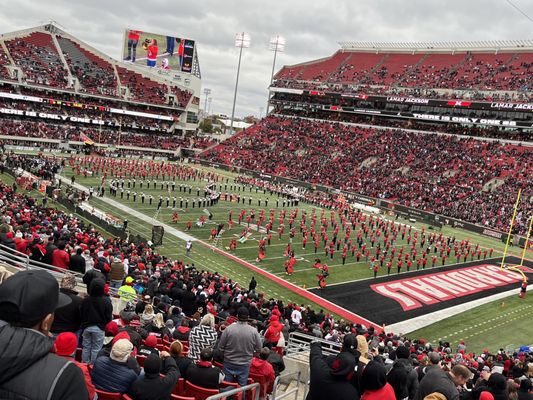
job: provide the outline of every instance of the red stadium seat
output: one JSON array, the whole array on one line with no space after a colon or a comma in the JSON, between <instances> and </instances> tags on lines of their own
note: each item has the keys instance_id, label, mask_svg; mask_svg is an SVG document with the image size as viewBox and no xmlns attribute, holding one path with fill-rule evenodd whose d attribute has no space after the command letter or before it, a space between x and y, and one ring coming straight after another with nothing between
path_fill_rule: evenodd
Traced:
<instances>
[{"instance_id":1,"label":"red stadium seat","mask_svg":"<svg viewBox=\"0 0 533 400\"><path fill-rule=\"evenodd\" d=\"M171 394L170 400L198 400L194 397L182 396L174 394Z\"/></svg>"},{"instance_id":2,"label":"red stadium seat","mask_svg":"<svg viewBox=\"0 0 533 400\"><path fill-rule=\"evenodd\" d=\"M266 377L262 375L257 375L250 373L249 376L253 381L253 382L261 384L260 385L260 399L266 399L266 398L268 391L268 382Z\"/></svg>"},{"instance_id":3,"label":"red stadium seat","mask_svg":"<svg viewBox=\"0 0 533 400\"><path fill-rule=\"evenodd\" d=\"M136 359L140 367L143 367L144 365L144 363L147 357L142 355L138 355L137 354Z\"/></svg>"},{"instance_id":4,"label":"red stadium seat","mask_svg":"<svg viewBox=\"0 0 533 400\"><path fill-rule=\"evenodd\" d=\"M115 393L103 391L101 390L95 389L95 391L98 397L98 400L121 400L123 395L120 393Z\"/></svg>"},{"instance_id":5,"label":"red stadium seat","mask_svg":"<svg viewBox=\"0 0 533 400\"><path fill-rule=\"evenodd\" d=\"M183 378L179 378L179 379L173 390L173 393L177 395L180 395L185 393L185 379Z\"/></svg>"},{"instance_id":6,"label":"red stadium seat","mask_svg":"<svg viewBox=\"0 0 533 400\"><path fill-rule=\"evenodd\" d=\"M219 393L219 390L215 389L207 389L193 384L189 382L185 382L185 391L186 395L196 398L196 400L204 400L211 396L215 395Z\"/></svg>"}]
</instances>

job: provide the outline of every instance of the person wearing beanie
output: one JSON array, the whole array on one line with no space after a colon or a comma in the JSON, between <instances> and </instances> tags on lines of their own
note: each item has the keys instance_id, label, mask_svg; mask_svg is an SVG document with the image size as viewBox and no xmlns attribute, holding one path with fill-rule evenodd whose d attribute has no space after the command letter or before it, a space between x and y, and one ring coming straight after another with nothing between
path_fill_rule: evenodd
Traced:
<instances>
[{"instance_id":1,"label":"person wearing beanie","mask_svg":"<svg viewBox=\"0 0 533 400\"><path fill-rule=\"evenodd\" d=\"M428 364L426 365L417 367L418 381L420 382L425 375L432 369L436 368L440 368L439 367L441 361L441 357L439 353L433 351L428 353L427 360Z\"/></svg>"},{"instance_id":2,"label":"person wearing beanie","mask_svg":"<svg viewBox=\"0 0 533 400\"><path fill-rule=\"evenodd\" d=\"M133 400L164 400L169 399L172 392L180 377L180 372L174 360L168 352L162 351L160 355L152 354L147 357L144 363L144 376L137 378L130 387L128 394ZM161 372L163 376L159 373Z\"/></svg>"},{"instance_id":3,"label":"person wearing beanie","mask_svg":"<svg viewBox=\"0 0 533 400\"><path fill-rule=\"evenodd\" d=\"M419 381L418 380L418 374L414 368L410 359L410 350L404 345L400 345L396 350L396 361L393 363L392 368L387 375L387 381L393 388L397 399L401 400L406 399L412 400L414 397L418 388Z\"/></svg>"},{"instance_id":4,"label":"person wearing beanie","mask_svg":"<svg viewBox=\"0 0 533 400\"><path fill-rule=\"evenodd\" d=\"M220 384L225 380L225 376L218 367L212 364L213 356L213 350L210 348L203 348L200 353L200 357L199 361L194 362L189 365L186 372L187 380L193 384L208 389L219 389Z\"/></svg>"},{"instance_id":5,"label":"person wearing beanie","mask_svg":"<svg viewBox=\"0 0 533 400\"><path fill-rule=\"evenodd\" d=\"M85 380L86 386L89 393L89 399L93 399L95 394L95 388L92 381L87 365L80 362L76 361L74 357L77 347L78 343L78 339L77 335L71 332L64 332L59 334L56 338L54 343L54 347L56 355L63 357L67 359L75 364L80 368L83 373Z\"/></svg>"},{"instance_id":6,"label":"person wearing beanie","mask_svg":"<svg viewBox=\"0 0 533 400\"><path fill-rule=\"evenodd\" d=\"M137 373L128 367L127 362L133 349L132 343L127 339L119 339L113 345L109 356L101 356L97 358L92 368L91 377L94 385L96 389L102 390L115 393L127 393L133 383L137 378Z\"/></svg>"},{"instance_id":7,"label":"person wearing beanie","mask_svg":"<svg viewBox=\"0 0 533 400\"><path fill-rule=\"evenodd\" d=\"M262 340L256 328L248 324L249 312L247 308L243 306L238 309L237 314L238 321L228 326L223 332L220 338L218 348L224 355L224 364L223 372L228 382L236 382L242 386L246 385L249 373L250 364L255 352L259 353L262 347Z\"/></svg>"},{"instance_id":8,"label":"person wearing beanie","mask_svg":"<svg viewBox=\"0 0 533 400\"><path fill-rule=\"evenodd\" d=\"M83 299L78 294L78 292L74 290L76 286L76 281L75 276L71 274L67 274L62 279L60 283L60 292L68 296L71 300L70 304L67 305L56 310L53 323L51 329L51 333L58 334L64 332L75 332L81 335L81 320L80 307Z\"/></svg>"},{"instance_id":9,"label":"person wearing beanie","mask_svg":"<svg viewBox=\"0 0 533 400\"><path fill-rule=\"evenodd\" d=\"M144 340L144 344L140 347L139 351L139 355L148 356L154 354L158 356L159 356L159 352L156 347L157 347L157 337L153 335L148 335L148 337Z\"/></svg>"},{"instance_id":10,"label":"person wearing beanie","mask_svg":"<svg viewBox=\"0 0 533 400\"><path fill-rule=\"evenodd\" d=\"M361 391L362 393L361 400L397 400L394 391L391 385L387 382L386 369L384 365L376 361L370 361L364 369L361 376Z\"/></svg>"},{"instance_id":11,"label":"person wearing beanie","mask_svg":"<svg viewBox=\"0 0 533 400\"><path fill-rule=\"evenodd\" d=\"M309 360L310 368L310 378L309 391L306 400L320 400L324 399L347 400L356 400L360 399L358 391L351 383L356 365L356 361L353 355L346 352L340 353L329 366L322 354L321 342L312 342L310 348L310 356Z\"/></svg>"}]
</instances>

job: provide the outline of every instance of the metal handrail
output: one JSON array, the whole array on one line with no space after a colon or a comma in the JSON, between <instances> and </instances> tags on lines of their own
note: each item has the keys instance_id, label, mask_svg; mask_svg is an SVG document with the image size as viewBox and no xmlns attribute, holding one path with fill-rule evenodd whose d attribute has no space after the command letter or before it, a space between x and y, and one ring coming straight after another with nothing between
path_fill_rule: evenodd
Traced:
<instances>
[{"instance_id":1,"label":"metal handrail","mask_svg":"<svg viewBox=\"0 0 533 400\"><path fill-rule=\"evenodd\" d=\"M329 341L324 339L298 332L291 332L289 335L289 339L287 343L286 350L286 354L289 358L292 355L310 351L310 344L313 342L320 342L322 345L322 350L324 355L334 355L338 354L341 350L343 344Z\"/></svg>"},{"instance_id":2,"label":"metal handrail","mask_svg":"<svg viewBox=\"0 0 533 400\"><path fill-rule=\"evenodd\" d=\"M239 393L243 393L250 390L256 389L255 393L254 400L259 400L260 391L260 387L259 383L253 383L238 388L227 391L222 392L215 395L210 396L205 400L213 400L224 399L230 396L232 396Z\"/></svg>"},{"instance_id":3,"label":"metal handrail","mask_svg":"<svg viewBox=\"0 0 533 400\"><path fill-rule=\"evenodd\" d=\"M293 394L294 394L294 399L297 400L298 398L300 379L301 375L301 371L295 371L278 376L275 380L273 386L273 390L271 395L273 400L280 400L285 398ZM295 375L297 384L296 387L278 396L276 395L277 391L277 387L281 379L285 379L286 378Z\"/></svg>"}]
</instances>

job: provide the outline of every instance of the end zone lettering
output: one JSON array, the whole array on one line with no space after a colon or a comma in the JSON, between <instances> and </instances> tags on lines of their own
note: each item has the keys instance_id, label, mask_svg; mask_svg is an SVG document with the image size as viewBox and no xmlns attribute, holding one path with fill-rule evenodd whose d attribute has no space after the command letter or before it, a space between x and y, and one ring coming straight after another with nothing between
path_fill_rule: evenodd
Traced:
<instances>
[{"instance_id":1,"label":"end zone lettering","mask_svg":"<svg viewBox=\"0 0 533 400\"><path fill-rule=\"evenodd\" d=\"M421 276L376 284L370 285L371 289L380 294L398 302L405 311L414 309L459 297L465 296L508 284L522 281L522 276L518 273L507 270L501 270L497 265L483 265Z\"/></svg>"}]
</instances>

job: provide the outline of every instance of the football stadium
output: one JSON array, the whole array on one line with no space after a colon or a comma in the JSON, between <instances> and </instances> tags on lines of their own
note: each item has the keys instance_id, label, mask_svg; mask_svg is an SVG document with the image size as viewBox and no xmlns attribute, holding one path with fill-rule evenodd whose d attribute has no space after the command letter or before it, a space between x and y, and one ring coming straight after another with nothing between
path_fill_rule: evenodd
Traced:
<instances>
[{"instance_id":1,"label":"football stadium","mask_svg":"<svg viewBox=\"0 0 533 400\"><path fill-rule=\"evenodd\" d=\"M231 119L208 112L209 93L200 72L217 73L201 66L204 42L185 32L176 37L144 30L125 21L114 57L54 21L0 34L0 399L21 399L209 400L223 399L533 399L533 297L527 290L533 271L533 41L524 38L471 41L344 41L330 44L329 54L276 68L276 53L284 50L285 41L269 42L275 52L265 114L250 121L234 117L242 52L250 46L248 34L237 34L236 44L240 51ZM205 128L217 124L218 132Z\"/></svg>"}]
</instances>

